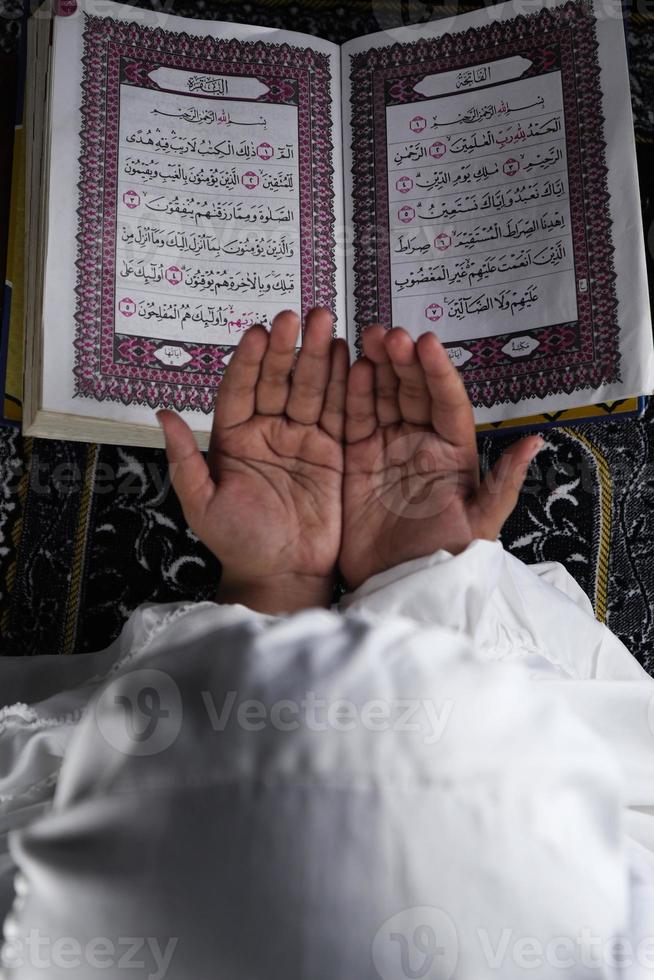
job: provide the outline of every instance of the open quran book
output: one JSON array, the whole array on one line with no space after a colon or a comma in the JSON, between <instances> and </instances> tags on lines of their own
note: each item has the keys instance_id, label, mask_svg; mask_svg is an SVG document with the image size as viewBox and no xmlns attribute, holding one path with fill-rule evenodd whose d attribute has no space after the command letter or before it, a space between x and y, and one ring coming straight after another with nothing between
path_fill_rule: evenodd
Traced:
<instances>
[{"instance_id":1,"label":"open quran book","mask_svg":"<svg viewBox=\"0 0 654 980\"><path fill-rule=\"evenodd\" d=\"M154 411L163 405L180 411L206 446L217 385L244 330L286 308L302 314L315 305L329 306L356 356L362 329L371 322L403 326L415 337L428 330L436 331L465 380L478 425L638 396L654 390L654 362L623 28L619 3L578 0L545 4L521 16L511 4L353 40L342 46L298 33L173 17L111 3L83 0L71 16L51 18L44 7L32 17L28 63L26 124L28 131L25 430L28 434L160 446Z\"/></svg>"}]
</instances>

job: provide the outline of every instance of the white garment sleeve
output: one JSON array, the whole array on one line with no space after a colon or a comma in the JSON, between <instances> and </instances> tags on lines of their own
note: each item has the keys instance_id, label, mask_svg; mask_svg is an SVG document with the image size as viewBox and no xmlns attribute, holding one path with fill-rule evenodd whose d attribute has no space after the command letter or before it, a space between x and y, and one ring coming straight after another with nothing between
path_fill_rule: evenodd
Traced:
<instances>
[{"instance_id":1,"label":"white garment sleeve","mask_svg":"<svg viewBox=\"0 0 654 980\"><path fill-rule=\"evenodd\" d=\"M312 610L268 621L241 609L202 604L176 615L148 642L147 657L132 658L98 691L68 743L51 811L11 837L12 854L21 870L20 894L6 926L9 980L33 980L44 975L27 943L36 930L49 980L122 978L117 959L124 936L148 937L138 956L152 966L155 953L171 952L168 977L227 976L247 980L401 980L414 974L482 980L586 980L611 976L601 957L592 970L582 964L598 940L602 948L625 929L629 895L621 825L621 776L610 749L519 663L483 662L463 630L416 622L404 615L372 617L367 612ZM77 966L55 962L56 942L63 936L75 945ZM103 969L94 967L85 951L103 938ZM157 725L136 725L145 694ZM572 962L551 972L564 941Z\"/></svg>"},{"instance_id":2,"label":"white garment sleeve","mask_svg":"<svg viewBox=\"0 0 654 980\"><path fill-rule=\"evenodd\" d=\"M594 618L590 601L569 573L558 563L528 566L504 551L500 543L477 540L456 557L444 551L404 564L372 578L340 602L345 614L356 611L375 618L406 616L418 622L444 624L468 636L477 654L487 661L519 661L532 670L534 679L548 682L550 689L611 747L620 760L625 781L625 804L640 807L654 806L654 682L614 634Z\"/></svg>"},{"instance_id":3,"label":"white garment sleeve","mask_svg":"<svg viewBox=\"0 0 654 980\"><path fill-rule=\"evenodd\" d=\"M527 565L504 550L499 541L475 540L457 557L441 550L432 555L404 563L369 579L359 589L341 599L340 610L358 610L376 617L401 615L426 624L437 623L465 633L473 640L475 649L488 659L524 659L532 655L543 658L567 677L646 680L649 676L621 642L602 624L595 619L590 601L579 585L561 564L553 562Z\"/></svg>"},{"instance_id":4,"label":"white garment sleeve","mask_svg":"<svg viewBox=\"0 0 654 980\"><path fill-rule=\"evenodd\" d=\"M19 937L35 925L51 936L79 928L87 935L182 936L175 976L226 975L252 980L267 976L329 978L401 976L393 941L378 955L378 936L402 934L394 916L403 910L417 929L422 908L440 909L455 926L458 976L551 978L551 970L515 966L517 938L579 937L586 926L607 941L627 928L629 899L625 811L646 860L654 777L646 708L653 683L614 636L593 618L588 599L559 565L525 567L495 543L478 541L456 558L442 551L374 577L340 603L338 611L314 610L282 618L261 616L243 607L207 603L138 609L113 647L76 668L74 685L57 693L54 665L37 704L6 710L0 729L0 789L6 796L6 827L25 827L11 836L13 856L23 867L30 894L21 896L11 930ZM151 756L140 756L115 702L137 705L143 668L167 675L181 696L183 723L176 738ZM285 726L289 709L316 698L354 706L355 728ZM418 705L418 727L379 732L379 708L405 706ZM201 690L212 692L219 707L233 691L236 701L229 725L216 713L209 736ZM237 708L245 700L264 706L266 721L261 731L248 730ZM158 855L168 858L148 868L148 888L131 873L145 854ZM185 892L182 906L168 900L181 879L196 882L200 893ZM218 936L203 912L208 908L225 916L231 928ZM112 897L107 905L106 882L118 853L124 873L112 877ZM21 667L12 664L14 690L27 704L29 684L16 682ZM587 975L575 967L555 970L561 980ZM38 975L23 964L9 976L29 980ZM503 929L511 931L501 964L489 965L502 951ZM312 908L330 928L316 931ZM46 808L35 821L34 800Z\"/></svg>"},{"instance_id":5,"label":"white garment sleeve","mask_svg":"<svg viewBox=\"0 0 654 980\"><path fill-rule=\"evenodd\" d=\"M469 636L477 654L487 661L517 661L526 665L534 682L539 681L610 749L622 770L623 821L634 889L632 920L643 937L654 937L654 842L654 681L614 634L594 618L592 606L584 591L561 564L552 562L527 566L504 550L499 542L476 541L456 557L444 551L410 562L370 579L340 603L344 612L356 611L375 618L402 615L427 624L431 622L445 623ZM654 956L650 950L650 963L654 974Z\"/></svg>"},{"instance_id":6,"label":"white garment sleeve","mask_svg":"<svg viewBox=\"0 0 654 980\"><path fill-rule=\"evenodd\" d=\"M125 624L118 638L104 650L95 653L65 657L46 655L27 657L0 657L0 915L13 897L12 877L14 865L6 847L9 831L29 824L50 806L63 758L72 736L92 696L116 674L133 662L146 660L153 644L181 617L192 616L205 607L219 609L219 619L224 625L248 619L264 623L269 619L238 605L217 607L212 603L144 604L135 610Z\"/></svg>"}]
</instances>

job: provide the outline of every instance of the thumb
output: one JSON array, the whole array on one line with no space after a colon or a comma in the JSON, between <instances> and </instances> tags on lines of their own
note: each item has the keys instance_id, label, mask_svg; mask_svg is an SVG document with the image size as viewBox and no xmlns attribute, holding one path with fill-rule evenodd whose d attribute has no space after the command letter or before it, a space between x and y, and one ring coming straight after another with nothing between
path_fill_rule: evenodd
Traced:
<instances>
[{"instance_id":1,"label":"thumb","mask_svg":"<svg viewBox=\"0 0 654 980\"><path fill-rule=\"evenodd\" d=\"M215 492L215 485L212 480L205 460L197 446L192 431L186 422L174 412L167 410L161 410L155 415L163 430L170 475L172 485L178 497L187 521L191 526L201 520Z\"/></svg>"},{"instance_id":2,"label":"thumb","mask_svg":"<svg viewBox=\"0 0 654 980\"><path fill-rule=\"evenodd\" d=\"M478 534L486 538L496 538L504 524L516 506L518 498L532 460L543 447L544 442L540 436L530 436L521 440L504 452L481 484L472 503L472 510L476 519L472 523L477 526Z\"/></svg>"}]
</instances>

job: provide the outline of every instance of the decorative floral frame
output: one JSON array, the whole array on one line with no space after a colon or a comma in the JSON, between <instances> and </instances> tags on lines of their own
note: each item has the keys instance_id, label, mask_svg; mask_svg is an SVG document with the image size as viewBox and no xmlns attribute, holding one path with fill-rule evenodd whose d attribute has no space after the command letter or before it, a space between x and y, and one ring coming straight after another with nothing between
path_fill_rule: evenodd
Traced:
<instances>
[{"instance_id":1,"label":"decorative floral frame","mask_svg":"<svg viewBox=\"0 0 654 980\"><path fill-rule=\"evenodd\" d=\"M117 333L115 321L116 234L120 84L159 89L148 73L162 66L211 74L255 77L268 85L269 91L257 101L297 105L299 134L301 301L303 314L314 304L334 308L336 296L334 213L329 56L292 45L188 35L85 14L79 171L75 390L75 396L139 405L211 412L225 357L234 348L219 345L173 341L190 356L184 366L168 367L153 357L155 350L171 338L151 339Z\"/></svg>"},{"instance_id":2,"label":"decorative floral frame","mask_svg":"<svg viewBox=\"0 0 654 980\"><path fill-rule=\"evenodd\" d=\"M583 0L571 0L561 6L433 39L358 52L351 60L352 111L356 126L352 139L353 156L355 323L358 347L361 328L372 321L391 322L390 234L388 209L385 111L388 104L425 101L412 87L425 76L474 66L520 54L533 62L522 78L560 69L562 82L575 279L587 279L587 293L577 291L578 320L520 332L538 338L538 347L516 360L501 349L516 333L445 343L446 347L464 346L473 355L460 370L474 406L486 406L599 387L620 380L620 360L615 283L599 67L594 16L591 5Z\"/></svg>"}]
</instances>

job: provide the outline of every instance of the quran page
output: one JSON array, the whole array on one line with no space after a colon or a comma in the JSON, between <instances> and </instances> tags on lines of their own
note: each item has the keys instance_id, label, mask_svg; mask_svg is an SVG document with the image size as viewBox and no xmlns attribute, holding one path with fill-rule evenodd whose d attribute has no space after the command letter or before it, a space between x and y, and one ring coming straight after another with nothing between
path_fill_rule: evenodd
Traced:
<instances>
[{"instance_id":1,"label":"quran page","mask_svg":"<svg viewBox=\"0 0 654 980\"><path fill-rule=\"evenodd\" d=\"M344 161L347 219L353 226L354 256L348 267L348 310L353 350L358 351L360 330L371 321L404 326L414 337L433 329L462 373L479 424L651 392L654 385L654 363L622 16L619 5L572 0L563 4L528 5L520 16L518 4L495 5L474 13L358 39L343 47Z\"/></svg>"},{"instance_id":2,"label":"quran page","mask_svg":"<svg viewBox=\"0 0 654 980\"><path fill-rule=\"evenodd\" d=\"M157 427L153 411L163 406L179 410L196 431L209 430L218 381L244 331L256 321L267 326L276 312L288 308L303 314L316 304L335 311L337 333L345 335L343 266L334 244L342 223L342 195L339 49L332 44L293 33L159 15L127 6L86 1L72 17L54 19L50 189L45 291L42 407L46 410Z\"/></svg>"}]
</instances>

